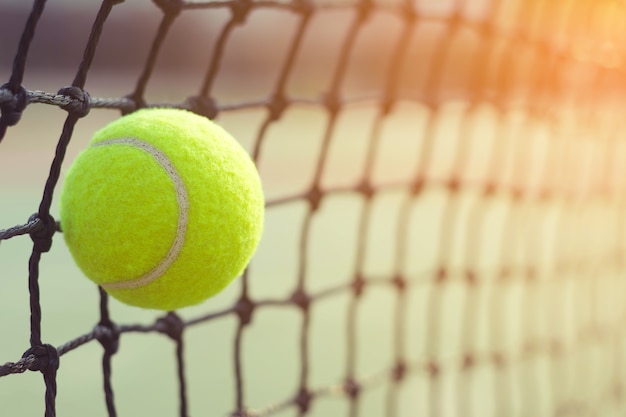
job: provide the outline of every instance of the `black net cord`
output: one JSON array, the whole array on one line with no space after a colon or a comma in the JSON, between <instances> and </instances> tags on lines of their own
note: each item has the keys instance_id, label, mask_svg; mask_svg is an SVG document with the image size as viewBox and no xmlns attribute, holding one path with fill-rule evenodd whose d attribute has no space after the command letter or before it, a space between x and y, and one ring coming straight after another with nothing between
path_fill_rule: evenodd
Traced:
<instances>
[{"instance_id":1,"label":"black net cord","mask_svg":"<svg viewBox=\"0 0 626 417\"><path fill-rule=\"evenodd\" d=\"M305 272L303 266L307 253L308 235L307 230L310 226L313 215L319 207L321 192L321 179L327 159L332 136L341 107L340 88L346 73L348 63L351 56L350 52L357 38L359 31L369 15L371 3L367 0L363 0L359 2L360 7L355 16L341 47L341 52L326 97L326 104L328 112L328 120L324 134L320 155L315 168L314 176L309 193L309 210L303 226L303 243L300 250L301 268ZM355 367L357 351L356 340L356 314L360 297L356 295L350 299L347 314L347 330L346 334L347 340L345 387L349 398L349 416L358 416L358 409L359 389L355 372ZM301 273L299 287L304 288L305 274ZM359 281L359 276L355 273L355 279ZM358 286L360 291L360 280Z\"/></svg>"},{"instance_id":2,"label":"black net cord","mask_svg":"<svg viewBox=\"0 0 626 417\"><path fill-rule=\"evenodd\" d=\"M41 372L44 380L45 388L45 417L55 417L56 413L56 396L57 390L56 375L59 364L59 359L58 354L55 348L49 345L43 345L41 338L41 321L40 290L38 281L39 273L39 263L42 252L35 241L34 247L29 262L29 285L31 316L31 337L30 341L31 347L24 355L25 357L33 354L36 358L36 363L29 369Z\"/></svg>"},{"instance_id":3,"label":"black net cord","mask_svg":"<svg viewBox=\"0 0 626 417\"><path fill-rule=\"evenodd\" d=\"M563 165L568 163L568 155L576 151L561 138L562 134L556 131L550 133L555 138L548 147L549 161L556 162L545 169L543 197L535 198L518 186L524 173L521 167L523 159L520 155L514 158L511 184L497 180L503 175L505 160L500 156L515 153L523 138L511 131L507 117L509 97L506 93L512 91L515 79L506 63L517 52L516 43L528 44L532 57L530 61L531 72L537 72L524 92L524 110L528 110L525 121L521 123L521 129L532 129L531 118L546 120L554 127L551 120L560 116L551 113L552 101L562 95L559 73L566 66L574 63L570 52L552 50L550 45L536 39L532 29L522 29L513 34L499 33L496 23L504 1L490 3L489 12L485 22L470 22L462 10L468 3L459 1L453 14L445 17L446 35L439 38L433 59L424 63L428 68L425 104L429 112L426 134L421 140L424 145L421 161L418 165L416 174L407 188L407 196L397 223L405 223L409 218L410 207L422 197L422 191L431 186L429 180L444 186L448 199L444 207L444 223L438 252L439 258L439 270L429 275L422 284L427 285L432 297L429 301L432 318L427 326L434 329L428 351L434 354L425 362L432 393L427 399L434 415L441 413L444 399L444 386L442 380L449 378L448 372L461 372L455 396L460 406L471 409L478 403L467 388L474 380L476 365L480 363L493 374L493 391L498 391L499 395L494 396L492 407L497 415L507 415L507 410L520 409L527 414L549 407L551 398L562 400L556 407L554 415L575 415L576 409L587 416L584 406L575 407L586 401L559 396L558 378L563 375L576 376L581 369L592 369L598 362L584 353L591 345L601 343L615 359L615 380L605 398L609 402L619 402L623 392L617 369L622 360L623 332L611 338L595 327L602 325L600 317L586 318L581 313L575 317L592 322L585 331L586 339L576 340L581 345L575 348L575 354L581 356L580 369L567 357L561 371L555 362L542 369L531 369L522 376L515 366L530 365L537 356L564 359L563 348L549 340L536 340L535 335L540 327L529 314L520 324L524 336L528 336L528 340L524 340L524 350L521 357L513 356L497 348L481 356L472 349L475 340L470 331L477 321L476 313L478 302L485 302L490 313L488 337L495 346L501 346L501 340L510 337L510 330L501 314L513 299L510 288L514 285L524 285L521 298L525 304L534 305L544 289L543 283L530 266L539 261L533 248L534 238L526 233L518 224L540 224L541 220L535 218L537 207L543 200L554 203L558 208L558 227L550 231L559 243L556 257L570 264L555 272L561 275L558 279L575 287L574 299L584 308L598 309L598 300L593 299L592 295L602 290L601 280L595 280L598 272L582 261L571 262L569 249L574 241L581 240L580 233L572 229L584 220L584 208L582 204L571 204L570 194L575 186L561 184ZM462 263L463 269L460 274L452 270L450 263L450 253L459 242L452 243L460 227L462 192L465 162L462 158L464 146L470 145L462 131L470 129L466 120L472 117L475 103L488 102L495 106L497 114L496 128L498 140L491 147L487 171L489 180L480 185L480 199L470 210L468 225L471 238L480 240L485 231L486 218L484 212L497 193L518 207L507 209L505 223L507 232L502 235L502 269L491 282L486 282L486 276L479 271L479 266L471 264L471 259L480 257L479 247L469 240L464 243L467 255ZM48 216L53 189L58 179L58 172L51 170L51 175L36 219L31 222L32 228L22 230L31 234L36 245L30 260L29 284L31 295L31 348L27 357L17 363L8 363L1 368L0 375L22 372L26 369L40 370L43 374L47 389L46 396L46 415L54 416L54 400L56 392L56 355L77 347L96 337L114 339L119 331L108 316L108 307L103 307L102 320L95 332L62 346L57 352L42 344L41 329L41 307L39 303L39 262L48 245L54 220ZM445 111L440 104L442 87L441 76L447 63L445 55L453 48L460 28L478 28L476 33L481 37L481 47L469 67L470 79L477 80L468 91L470 105L463 117L463 126L458 134L456 170L439 182L429 177L434 144L434 132L443 121ZM299 408L299 415L307 414L310 398L333 391L329 389L311 389L308 379L308 346L311 337L308 328L311 317L308 311L309 304L318 299L314 295L307 293L305 284L312 277L305 277L306 251L309 240L302 238L304 249L301 254L301 274L297 289L289 300L254 301L249 299L246 292L247 276L243 279L244 293L237 307L188 321L186 326L235 312L242 318L235 342L235 361L237 376L237 408L239 413L254 415L254 411L246 411L243 389L243 374L240 354L244 339L245 327L250 321L250 315L257 306L272 305L298 305L303 312L302 329L300 334L301 370L297 397L286 402ZM289 201L304 200L310 204L309 212L302 228L305 237L308 235L318 207L326 196L335 190L323 189L320 179L326 160L331 133L335 131L337 115L342 111L345 104L340 90L354 41L358 36L358 27L365 21L369 10L377 5L367 2L360 2L353 6L358 17L348 33L335 74L325 101L315 101L315 106L325 106L330 116L315 179L309 191L294 197ZM446 363L441 362L435 353L441 348L437 326L443 326L440 316L445 314L445 295L453 281L461 277L463 281L465 295L461 306L464 330L461 343L464 349L462 370L454 370ZM395 285L398 291L394 316L394 359L388 371L390 378L383 379L390 382L388 389L387 411L390 416L398 413L397 388L405 368L403 331L407 296L403 288L408 281L401 273L402 260L397 260L395 272L384 278L386 285ZM64 97L71 97L72 106L66 108L69 113L53 168L58 168L64 156L64 151L77 119L90 108L89 96L82 89L98 39L97 32L93 32L85 52L85 58L74 81L74 89L62 91ZM275 90L269 101L261 103L268 108L269 115L259 132L254 148L254 160L258 160L268 127L295 99L285 96L284 85L300 42L299 38L304 32L308 15L306 11L298 10L303 18ZM244 21L249 10L253 7L249 1L229 2L233 17L222 30L216 49L201 90L202 95L208 96L222 60L221 56L226 45L226 40L236 25ZM353 415L361 415L360 393L367 387L367 380L357 373L355 360L351 365L348 358L345 382L341 384L342 393L347 394ZM363 277L361 261L358 261L352 285L345 289L354 297L349 308L348 330L356 334L355 323L358 319L359 295L364 288L369 291L371 282ZM367 221L371 216L371 196L379 191L365 173L362 182L349 191L359 193L365 202L361 221L365 224L358 233L360 239L367 240L371 238L368 231ZM521 3L513 7L513 16L523 22L542 20L547 13L549 1L530 2L523 14ZM377 99L381 107L381 114L387 115L399 99L399 85L394 75L390 75L387 87ZM417 26L414 21L423 18L428 20L428 16L413 11L413 5L407 3L402 21L407 23L406 29L399 38L398 51L403 51L409 43L407 39ZM110 415L115 415L110 377L112 357L116 349L112 344L104 349L103 368L105 384L106 399ZM186 401L182 338L175 339L181 402L181 416L186 413ZM164 11L163 22L168 21L167 27L182 8L192 4L181 1L164 1L156 2ZM142 76L135 91L135 107L127 103L127 111L143 105L145 85L150 77L154 63L148 62L146 68L150 68L146 76ZM38 12L33 8L19 47L20 51L28 50L28 30L34 30ZM591 78L591 84L602 86L609 78L610 69L595 69ZM580 104L581 108L588 107L587 120L579 121L593 126L593 108L600 106L597 98ZM602 164L607 173L600 188L611 188L609 176L619 177L618 168L611 167L611 163ZM126 326L123 331L163 331L157 326ZM398 259L403 259L402 246L406 236L399 230L397 234ZM19 52L18 56L22 67L19 71L14 70L11 81L17 73L22 75L26 59L26 52ZM578 12L591 16L593 6L591 2L579 6ZM376 154L376 132L368 144L370 155ZM360 354L355 340L348 340L349 350L356 355ZM496 95L487 91L488 77L495 79L488 82L498 86ZM517 252L523 253L523 258L529 265L518 265L514 257ZM616 268L623 268L623 252L616 255ZM154 40L152 48L155 52L150 54L155 58L161 41ZM538 381L550 380L546 389L540 391ZM18 94L24 90L10 89L14 95L13 102L18 103ZM484 69L483 62L490 62L494 75ZM392 62L402 62L403 52L398 52ZM373 156L369 156L366 171L371 172ZM552 317L547 317L551 324L558 327L560 322ZM165 38L167 30L159 29L157 37ZM2 239L15 235L12 231L3 232ZM288 7L317 7L300 3ZM495 45L499 44L509 51L501 53ZM417 366L410 369L424 373L424 367ZM607 157L615 148L607 144ZM104 22L106 16L100 13L98 22ZM2 107L3 116L9 113L8 107ZM275 409L268 408L264 413L271 414ZM116 2L104 2L107 8ZM564 8L568 14L573 7L568 6ZM204 7L199 1L193 7ZM617 222L624 222L622 214ZM35 4L42 6L45 2L40 1ZM332 291L321 291L327 295ZM401 67L400 63L391 65ZM520 398L524 404L519 405ZM391 70L396 74L398 70Z\"/></svg>"},{"instance_id":4,"label":"black net cord","mask_svg":"<svg viewBox=\"0 0 626 417\"><path fill-rule=\"evenodd\" d=\"M102 374L104 399L109 417L116 417L117 413L115 405L112 381L112 359L119 348L119 330L110 317L108 304L109 298L108 294L99 286L100 306L100 321L98 325L100 330L98 340L104 349L102 360Z\"/></svg>"},{"instance_id":5,"label":"black net cord","mask_svg":"<svg viewBox=\"0 0 626 417\"><path fill-rule=\"evenodd\" d=\"M356 363L358 358L357 341L357 333L356 324L360 294L350 299L347 311L346 347L346 372L345 380L346 390L349 400L348 416L353 417L358 416L359 410L359 400L360 388L356 374Z\"/></svg>"},{"instance_id":6,"label":"black net cord","mask_svg":"<svg viewBox=\"0 0 626 417\"><path fill-rule=\"evenodd\" d=\"M399 417L398 406L400 402L400 391L401 385L407 374L406 335L410 330L407 323L409 301L407 287L407 278L402 272L406 263L408 240L407 225L409 221L409 210L411 206L411 198L405 198L401 205L396 226L396 233L398 237L395 260L395 275L393 278L393 284L396 290L396 296L395 309L393 323L393 354L395 366L392 371L390 383L388 388L386 401L387 413L389 417Z\"/></svg>"},{"instance_id":7,"label":"black net cord","mask_svg":"<svg viewBox=\"0 0 626 417\"><path fill-rule=\"evenodd\" d=\"M291 301L295 307L300 310L302 326L299 333L299 340L298 347L300 370L298 379L299 385L295 393L295 402L298 407L298 415L305 415L308 410L311 397L309 386L309 374L310 354L309 350L310 340L310 299L306 289L307 257L306 255L308 246L308 231L310 230L315 204L310 202L303 224L303 232L300 236L298 246L299 260L296 287L291 297Z\"/></svg>"},{"instance_id":8,"label":"black net cord","mask_svg":"<svg viewBox=\"0 0 626 417\"><path fill-rule=\"evenodd\" d=\"M115 5L123 2L125 0L103 0L100 8L97 14L84 50L83 57L73 81L72 86L83 89L94 58L96 53L96 49L106 21Z\"/></svg>"},{"instance_id":9,"label":"black net cord","mask_svg":"<svg viewBox=\"0 0 626 417\"><path fill-rule=\"evenodd\" d=\"M265 142L267 130L272 123L279 120L288 104L285 94L285 87L292 69L303 38L309 25L311 15L311 11L308 7L303 13L285 62L282 66L282 70L279 77L270 102L268 106L268 115L264 122L261 126L257 135L251 155L256 164L259 162L262 146ZM206 95L209 87L203 87L201 94Z\"/></svg>"},{"instance_id":10,"label":"black net cord","mask_svg":"<svg viewBox=\"0 0 626 417\"><path fill-rule=\"evenodd\" d=\"M50 174L47 179L39 209L38 217L50 226L45 229L49 231L46 237L39 233L36 238L32 235L34 242L33 256L31 262L29 277L31 300L31 343L41 343L41 310L39 298L39 272L38 268L40 257L36 252L47 252L52 244L52 237L55 231L54 222L50 214L54 190L59 179L62 164L75 126L79 118L85 116L89 111L89 96L82 91L86 79L86 75L94 58L96 46L104 24L116 0L103 2L95 20L81 63L72 87L60 90L65 94L76 97L82 105L77 107L72 104L64 108L69 112L57 145L54 159L51 165ZM54 400L56 396L56 376L47 378L44 372L44 377L46 385L46 415L51 417L56 415ZM108 367L110 373L110 359L106 352L103 361L103 367Z\"/></svg>"},{"instance_id":11,"label":"black net cord","mask_svg":"<svg viewBox=\"0 0 626 417\"><path fill-rule=\"evenodd\" d=\"M163 7L164 15L151 45L149 54L143 69L139 77L134 91L130 96L134 103L134 109L145 107L146 103L144 98L147 85L153 72L158 55L162 45L171 26L174 22L179 12L169 11ZM127 112L131 109L126 109L125 112Z\"/></svg>"},{"instance_id":12,"label":"black net cord","mask_svg":"<svg viewBox=\"0 0 626 417\"><path fill-rule=\"evenodd\" d=\"M237 17L234 13L231 18L220 33L219 37L216 42L211 62L209 66L202 85L198 94L203 97L208 97L210 93L212 85L218 73L220 63L221 63L226 44L232 31L240 22L236 21Z\"/></svg>"},{"instance_id":13,"label":"black net cord","mask_svg":"<svg viewBox=\"0 0 626 417\"><path fill-rule=\"evenodd\" d=\"M176 353L177 373L179 389L178 396L179 394L179 412L180 417L188 417L189 415L188 411L187 390L186 378L185 374L184 347L184 342L181 334L180 338L175 339L176 349Z\"/></svg>"},{"instance_id":14,"label":"black net cord","mask_svg":"<svg viewBox=\"0 0 626 417\"><path fill-rule=\"evenodd\" d=\"M12 99L4 103L0 102L0 144L6 133L7 127L17 124L21 118L21 115L27 104L27 98L22 85L29 49L35 34L36 28L39 20L45 8L46 0L35 0L20 40L17 52L14 58L12 72L9 81L3 87L9 90L13 95Z\"/></svg>"},{"instance_id":15,"label":"black net cord","mask_svg":"<svg viewBox=\"0 0 626 417\"><path fill-rule=\"evenodd\" d=\"M56 406L57 384L57 376L58 360L57 362L57 367L48 370L44 370L43 373L44 382L46 387L45 396L45 417L56 417Z\"/></svg>"},{"instance_id":16,"label":"black net cord","mask_svg":"<svg viewBox=\"0 0 626 417\"><path fill-rule=\"evenodd\" d=\"M301 307L302 315L302 324L300 332L299 348L300 352L300 369L299 386L295 401L298 408L298 415L302 416L306 415L309 409L311 397L308 385L310 362L310 354L309 350L310 342L310 330L311 316L308 301Z\"/></svg>"},{"instance_id":17,"label":"black net cord","mask_svg":"<svg viewBox=\"0 0 626 417\"><path fill-rule=\"evenodd\" d=\"M76 123L80 117L85 116L89 110L89 99L81 93L87 71L95 53L95 44L113 4L112 2L104 1L92 30L89 45L86 49L81 66L78 72L73 88L63 89L68 94L76 94L83 98L82 102L84 106L77 108L69 106L65 109L69 112L57 145L55 155L45 187L37 216L44 222L44 229L30 233L33 241L33 249L29 264L29 285L31 316L31 349L37 349L42 347L41 326L41 311L39 285L39 266L41 258L41 254L49 251L52 244L52 238L56 230L56 224L50 214L54 190L58 181L63 160ZM44 382L46 386L46 417L52 417L56 415L55 400L57 390L56 383L56 369L58 365L58 352L54 352L55 363L43 367Z\"/></svg>"},{"instance_id":18,"label":"black net cord","mask_svg":"<svg viewBox=\"0 0 626 417\"><path fill-rule=\"evenodd\" d=\"M107 412L109 417L117 417L117 413L115 405L113 388L112 383L112 358L115 352L105 348L102 359L103 381L103 387Z\"/></svg>"},{"instance_id":19,"label":"black net cord","mask_svg":"<svg viewBox=\"0 0 626 417\"><path fill-rule=\"evenodd\" d=\"M26 63L30 46L34 37L38 22L43 13L46 4L46 0L35 0L20 40L18 46L18 50L14 59L13 64L12 72L7 86L16 94L22 83L24 74L26 67Z\"/></svg>"},{"instance_id":20,"label":"black net cord","mask_svg":"<svg viewBox=\"0 0 626 417\"><path fill-rule=\"evenodd\" d=\"M179 407L179 417L188 417L188 411L187 388L185 366L184 332L186 327L185 323L176 312L172 311L165 314L167 315L157 321L157 326L161 332L167 335L175 343L175 352L177 372L178 389Z\"/></svg>"},{"instance_id":21,"label":"black net cord","mask_svg":"<svg viewBox=\"0 0 626 417\"><path fill-rule=\"evenodd\" d=\"M236 399L235 398L236 404L235 403L236 410L233 414L234 417L246 417L245 404L245 398L243 376L242 357L241 356L244 324L240 321L237 327L234 342L234 356Z\"/></svg>"}]
</instances>

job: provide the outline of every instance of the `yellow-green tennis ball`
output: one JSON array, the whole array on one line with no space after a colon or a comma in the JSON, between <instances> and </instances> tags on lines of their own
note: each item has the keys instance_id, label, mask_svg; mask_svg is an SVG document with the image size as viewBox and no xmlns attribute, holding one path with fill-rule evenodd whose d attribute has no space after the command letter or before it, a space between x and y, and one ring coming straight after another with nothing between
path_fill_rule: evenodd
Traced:
<instances>
[{"instance_id":1,"label":"yellow-green tennis ball","mask_svg":"<svg viewBox=\"0 0 626 417\"><path fill-rule=\"evenodd\" d=\"M148 308L171 310L199 303L219 292L244 270L254 253L263 231L264 199L260 180L254 164L244 149L223 129L206 118L184 110L168 109L143 109L116 120L96 133L87 149L78 156L67 173L60 201L61 224L65 240L75 261L85 275L114 297L127 304Z\"/></svg>"}]
</instances>

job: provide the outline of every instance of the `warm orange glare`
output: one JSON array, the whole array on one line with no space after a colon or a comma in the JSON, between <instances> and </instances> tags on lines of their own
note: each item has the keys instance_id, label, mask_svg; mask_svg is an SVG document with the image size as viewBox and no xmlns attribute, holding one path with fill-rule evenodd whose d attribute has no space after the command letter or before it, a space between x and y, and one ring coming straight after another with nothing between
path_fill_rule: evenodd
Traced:
<instances>
[{"instance_id":1,"label":"warm orange glare","mask_svg":"<svg viewBox=\"0 0 626 417\"><path fill-rule=\"evenodd\" d=\"M578 2L573 10L574 18L577 24L570 29L570 37L576 41L573 45L575 56L584 61L589 61L602 67L615 68L623 65L624 47L626 39L624 25L626 14L626 6L624 2L613 0L609 1L598 1L590 2L588 7L577 8L584 2Z\"/></svg>"},{"instance_id":2,"label":"warm orange glare","mask_svg":"<svg viewBox=\"0 0 626 417\"><path fill-rule=\"evenodd\" d=\"M414 39L405 60L402 83L403 87L417 90L429 100L445 101L453 97L467 98L468 92L476 97L492 97L511 102L525 102L529 100L538 107L566 102L582 102L613 97L621 87L621 69L626 63L626 0L513 0L491 1L488 6L480 7L485 1L469 0L460 4L453 30L450 22L445 16L424 14L413 31Z\"/></svg>"},{"instance_id":3,"label":"warm orange glare","mask_svg":"<svg viewBox=\"0 0 626 417\"><path fill-rule=\"evenodd\" d=\"M498 23L506 28L510 25L523 32L530 38L543 43L554 44L573 54L576 59L612 68L622 64L623 49L626 44L626 2L619 0L531 0L527 1L504 1L499 10Z\"/></svg>"}]
</instances>

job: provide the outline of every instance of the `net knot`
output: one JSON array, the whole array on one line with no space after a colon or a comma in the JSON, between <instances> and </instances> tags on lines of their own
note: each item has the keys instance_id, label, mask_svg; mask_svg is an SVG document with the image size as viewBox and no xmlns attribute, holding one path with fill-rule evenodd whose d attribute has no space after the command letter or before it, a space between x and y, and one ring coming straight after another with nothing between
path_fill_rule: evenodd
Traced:
<instances>
[{"instance_id":1,"label":"net knot","mask_svg":"<svg viewBox=\"0 0 626 417\"><path fill-rule=\"evenodd\" d=\"M105 351L111 354L117 353L119 346L119 337L120 333L119 330L115 324L109 321L104 322L100 322L96 327L94 332L97 339L103 347Z\"/></svg>"},{"instance_id":2,"label":"net knot","mask_svg":"<svg viewBox=\"0 0 626 417\"><path fill-rule=\"evenodd\" d=\"M465 280L468 286L474 286L477 284L478 280L474 271L470 270L467 270L465 273Z\"/></svg>"},{"instance_id":3,"label":"net knot","mask_svg":"<svg viewBox=\"0 0 626 417\"><path fill-rule=\"evenodd\" d=\"M394 381L399 382L403 380L406 375L407 369L406 363L402 361L399 361L395 366L392 371L392 377Z\"/></svg>"},{"instance_id":4,"label":"net knot","mask_svg":"<svg viewBox=\"0 0 626 417\"><path fill-rule=\"evenodd\" d=\"M341 101L336 92L332 92L334 93L329 93L325 95L323 99L323 103L330 115L334 116L338 113L341 107Z\"/></svg>"},{"instance_id":5,"label":"net knot","mask_svg":"<svg viewBox=\"0 0 626 417\"><path fill-rule=\"evenodd\" d=\"M28 103L28 91L21 85L17 91L12 91L8 83L0 86L0 91L9 96L9 98L0 102L0 126L4 126L4 127L16 125L20 121L23 111Z\"/></svg>"},{"instance_id":6,"label":"net knot","mask_svg":"<svg viewBox=\"0 0 626 417\"><path fill-rule=\"evenodd\" d=\"M311 401L313 396L306 388L302 388L296 397L295 402L299 409L301 413L305 414L309 410Z\"/></svg>"},{"instance_id":7,"label":"net knot","mask_svg":"<svg viewBox=\"0 0 626 417\"><path fill-rule=\"evenodd\" d=\"M89 112L91 108L91 99L89 94L84 90L75 86L61 88L58 92L58 94L71 98L71 101L67 104L61 107L63 109L70 113L71 113L80 118L86 116Z\"/></svg>"},{"instance_id":8,"label":"net knot","mask_svg":"<svg viewBox=\"0 0 626 417\"><path fill-rule=\"evenodd\" d=\"M157 328L160 332L165 334L174 340L180 340L182 336L183 331L185 327L185 324L182 320L177 314L173 312L169 312L167 315L157 320Z\"/></svg>"},{"instance_id":9,"label":"net knot","mask_svg":"<svg viewBox=\"0 0 626 417\"><path fill-rule=\"evenodd\" d=\"M234 23L239 24L243 24L246 20L252 5L251 0L240 0L232 3L231 5L232 19Z\"/></svg>"},{"instance_id":10,"label":"net knot","mask_svg":"<svg viewBox=\"0 0 626 417\"><path fill-rule=\"evenodd\" d=\"M50 215L42 217L36 213L30 217L28 222L31 223L39 219L41 227L38 227L29 234L34 244L36 250L40 253L44 253L49 251L52 245L52 238L57 229L57 226L54 218Z\"/></svg>"},{"instance_id":11,"label":"net knot","mask_svg":"<svg viewBox=\"0 0 626 417\"><path fill-rule=\"evenodd\" d=\"M356 298L360 297L363 293L364 288L366 283L365 280L361 274L358 274L352 283L352 289Z\"/></svg>"},{"instance_id":12,"label":"net knot","mask_svg":"<svg viewBox=\"0 0 626 417\"><path fill-rule=\"evenodd\" d=\"M498 187L495 183L491 182L487 182L484 186L483 191L483 196L487 198L492 197L496 192Z\"/></svg>"},{"instance_id":13,"label":"net knot","mask_svg":"<svg viewBox=\"0 0 626 417\"><path fill-rule=\"evenodd\" d=\"M426 369L429 374L432 378L436 378L439 376L440 372L440 367L437 361L433 359L429 361L426 365Z\"/></svg>"},{"instance_id":14,"label":"net knot","mask_svg":"<svg viewBox=\"0 0 626 417\"><path fill-rule=\"evenodd\" d=\"M60 360L58 352L56 348L48 344L41 345L33 346L23 354L22 358L28 358L30 355L36 359L29 365L28 369L32 371L39 371L43 372L56 371L59 367Z\"/></svg>"},{"instance_id":15,"label":"net knot","mask_svg":"<svg viewBox=\"0 0 626 417\"><path fill-rule=\"evenodd\" d=\"M250 299L246 296L244 296L236 303L235 310L239 317L240 321L242 325L246 325L250 323L252 318L252 315L254 311L254 305Z\"/></svg>"},{"instance_id":16,"label":"net knot","mask_svg":"<svg viewBox=\"0 0 626 417\"><path fill-rule=\"evenodd\" d=\"M538 276L537 270L533 267L532 266L528 266L525 270L525 275L524 273L526 280L530 283L532 283L537 280Z\"/></svg>"},{"instance_id":17,"label":"net knot","mask_svg":"<svg viewBox=\"0 0 626 417\"><path fill-rule=\"evenodd\" d=\"M438 268L438 269L435 276L435 283L440 284L442 284L448 280L448 273L447 269L443 266L442 266Z\"/></svg>"},{"instance_id":18,"label":"net knot","mask_svg":"<svg viewBox=\"0 0 626 417\"><path fill-rule=\"evenodd\" d=\"M470 353L466 353L463 357L462 365L462 369L464 370L468 370L474 367L476 363L476 360L474 356Z\"/></svg>"},{"instance_id":19,"label":"net knot","mask_svg":"<svg viewBox=\"0 0 626 417\"><path fill-rule=\"evenodd\" d=\"M520 186L513 186L510 191L511 197L513 201L520 201L523 199L524 195L524 191L522 187Z\"/></svg>"},{"instance_id":20,"label":"net knot","mask_svg":"<svg viewBox=\"0 0 626 417\"><path fill-rule=\"evenodd\" d=\"M164 14L176 16L180 13L183 7L184 3L182 0L153 0L154 4L161 9Z\"/></svg>"},{"instance_id":21,"label":"net knot","mask_svg":"<svg viewBox=\"0 0 626 417\"><path fill-rule=\"evenodd\" d=\"M549 349L550 355L551 355L558 358L560 356L564 353L565 353L565 347L564 347L562 342L558 340L554 339L556 340L551 340L549 344Z\"/></svg>"},{"instance_id":22,"label":"net knot","mask_svg":"<svg viewBox=\"0 0 626 417\"><path fill-rule=\"evenodd\" d=\"M368 19L371 14L371 13L374 8L374 4L372 0L362 0L359 2L358 17L360 22L364 22Z\"/></svg>"},{"instance_id":23,"label":"net knot","mask_svg":"<svg viewBox=\"0 0 626 417\"><path fill-rule=\"evenodd\" d=\"M291 301L300 308L304 311L308 310L311 301L309 296L302 288L298 288L293 294L291 298Z\"/></svg>"},{"instance_id":24,"label":"net knot","mask_svg":"<svg viewBox=\"0 0 626 417\"><path fill-rule=\"evenodd\" d=\"M500 270L498 274L497 279L501 281L501 282L505 282L509 280L511 278L512 274L511 268L507 266L503 266Z\"/></svg>"},{"instance_id":25,"label":"net knot","mask_svg":"<svg viewBox=\"0 0 626 417\"><path fill-rule=\"evenodd\" d=\"M415 8L415 7L412 2L407 2L402 6L400 6L401 15L402 15L405 20L406 24L414 24L414 22L418 19L419 13Z\"/></svg>"},{"instance_id":26,"label":"net knot","mask_svg":"<svg viewBox=\"0 0 626 417\"><path fill-rule=\"evenodd\" d=\"M215 102L212 98L204 96L194 96L187 99L187 105L190 110L195 113L199 115L204 116L210 119L214 119L218 113L218 108Z\"/></svg>"},{"instance_id":27,"label":"net knot","mask_svg":"<svg viewBox=\"0 0 626 417\"><path fill-rule=\"evenodd\" d=\"M375 191L371 184L370 183L367 179L365 179L357 186L357 191L364 196L366 200L370 200L373 198Z\"/></svg>"},{"instance_id":28,"label":"net knot","mask_svg":"<svg viewBox=\"0 0 626 417\"><path fill-rule=\"evenodd\" d=\"M403 276L398 274L393 278L392 283L395 288L400 292L402 292L406 289L407 283Z\"/></svg>"},{"instance_id":29,"label":"net knot","mask_svg":"<svg viewBox=\"0 0 626 417\"><path fill-rule=\"evenodd\" d=\"M305 16L310 16L314 11L314 6L310 0L296 0L291 4L293 4L294 10L300 13Z\"/></svg>"},{"instance_id":30,"label":"net knot","mask_svg":"<svg viewBox=\"0 0 626 417\"><path fill-rule=\"evenodd\" d=\"M500 369L505 367L506 363L505 358L503 354L499 352L496 351L491 354L491 360L496 368Z\"/></svg>"},{"instance_id":31,"label":"net knot","mask_svg":"<svg viewBox=\"0 0 626 417\"><path fill-rule=\"evenodd\" d=\"M361 387L357 381L352 378L351 378L347 380L346 381L344 385L344 391L349 398L354 399L358 397L360 393L361 389Z\"/></svg>"},{"instance_id":32,"label":"net knot","mask_svg":"<svg viewBox=\"0 0 626 417\"><path fill-rule=\"evenodd\" d=\"M447 180L446 185L450 193L456 193L460 190L461 186L461 182L458 177L453 176Z\"/></svg>"},{"instance_id":33,"label":"net knot","mask_svg":"<svg viewBox=\"0 0 626 417\"><path fill-rule=\"evenodd\" d=\"M393 93L394 92L387 92L381 103L381 111L382 115L386 116L390 114L394 108L396 101L396 99Z\"/></svg>"},{"instance_id":34,"label":"net knot","mask_svg":"<svg viewBox=\"0 0 626 417\"><path fill-rule=\"evenodd\" d=\"M316 183L309 191L307 194L307 198L309 202L312 211L315 212L319 208L323 194L318 185Z\"/></svg>"},{"instance_id":35,"label":"net knot","mask_svg":"<svg viewBox=\"0 0 626 417\"><path fill-rule=\"evenodd\" d=\"M284 95L280 92L275 94L274 94L271 100L268 105L269 117L271 121L275 121L279 119L282 115L288 104L286 99Z\"/></svg>"},{"instance_id":36,"label":"net knot","mask_svg":"<svg viewBox=\"0 0 626 417\"><path fill-rule=\"evenodd\" d=\"M423 190L425 185L425 181L423 177L421 176L420 176L411 184L409 192L414 197L420 194Z\"/></svg>"},{"instance_id":37,"label":"net knot","mask_svg":"<svg viewBox=\"0 0 626 417\"><path fill-rule=\"evenodd\" d=\"M147 104L143 97L141 97L141 94L134 93L125 96L124 98L127 100L125 104L121 109L123 115L130 114L139 109L147 107Z\"/></svg>"}]
</instances>

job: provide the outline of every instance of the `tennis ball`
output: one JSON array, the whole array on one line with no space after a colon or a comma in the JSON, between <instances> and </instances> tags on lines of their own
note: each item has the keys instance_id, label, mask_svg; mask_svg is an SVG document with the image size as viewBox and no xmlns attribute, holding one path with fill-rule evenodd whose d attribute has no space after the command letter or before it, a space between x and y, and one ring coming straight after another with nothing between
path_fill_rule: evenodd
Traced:
<instances>
[{"instance_id":1,"label":"tennis ball","mask_svg":"<svg viewBox=\"0 0 626 417\"><path fill-rule=\"evenodd\" d=\"M88 148L79 154L67 173L60 199L60 216L64 238L75 261L84 274L118 300L131 305L168 311L199 303L219 292L244 270L258 245L262 232L264 209L264 199L260 180L254 164L244 149L223 129L206 118L184 110L170 109L143 109L120 118L96 132Z\"/></svg>"}]
</instances>

